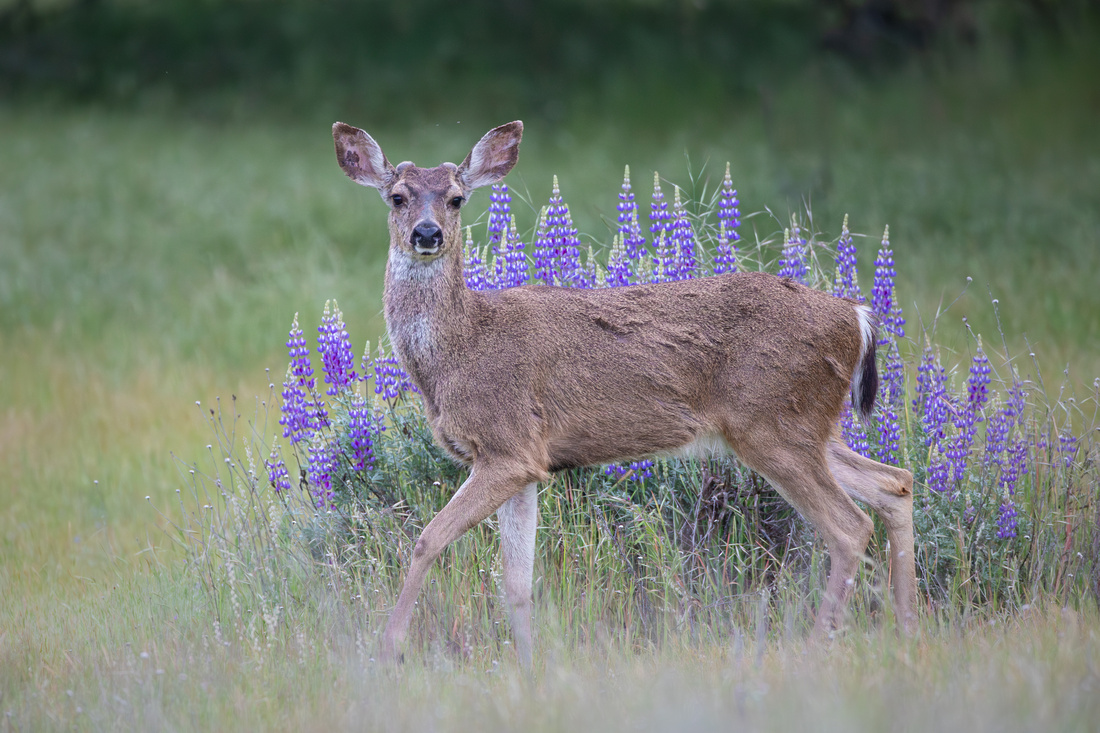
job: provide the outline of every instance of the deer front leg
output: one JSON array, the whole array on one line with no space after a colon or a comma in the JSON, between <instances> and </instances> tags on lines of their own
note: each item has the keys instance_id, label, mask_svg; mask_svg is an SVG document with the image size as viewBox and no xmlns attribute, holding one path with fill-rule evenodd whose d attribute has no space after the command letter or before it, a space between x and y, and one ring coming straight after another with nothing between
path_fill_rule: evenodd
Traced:
<instances>
[{"instance_id":1,"label":"deer front leg","mask_svg":"<svg viewBox=\"0 0 1100 733\"><path fill-rule=\"evenodd\" d=\"M383 633L380 652L381 661L387 662L395 660L400 646L405 638L419 592L431 566L449 544L497 510L506 501L521 491L529 481L527 477L505 466L494 466L476 462L470 475L447 504L427 525L415 545L403 587Z\"/></svg>"},{"instance_id":2,"label":"deer front leg","mask_svg":"<svg viewBox=\"0 0 1100 733\"><path fill-rule=\"evenodd\" d=\"M532 634L531 619L533 570L538 510L537 483L530 483L522 491L506 501L497 512L501 537L501 547L506 603L518 659L525 669L530 670L532 663Z\"/></svg>"}]
</instances>

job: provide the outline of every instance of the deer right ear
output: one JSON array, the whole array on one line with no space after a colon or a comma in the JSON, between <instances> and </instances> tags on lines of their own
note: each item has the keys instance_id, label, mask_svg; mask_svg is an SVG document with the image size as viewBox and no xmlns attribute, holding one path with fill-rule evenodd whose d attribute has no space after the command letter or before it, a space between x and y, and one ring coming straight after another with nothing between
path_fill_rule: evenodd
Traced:
<instances>
[{"instance_id":1,"label":"deer right ear","mask_svg":"<svg viewBox=\"0 0 1100 733\"><path fill-rule=\"evenodd\" d=\"M393 181L394 167L389 163L378 144L365 131L337 121L332 129L338 163L348 177L362 185L382 189L388 187Z\"/></svg>"},{"instance_id":2,"label":"deer right ear","mask_svg":"<svg viewBox=\"0 0 1100 733\"><path fill-rule=\"evenodd\" d=\"M471 189L488 185L501 181L518 160L519 145L522 137L523 125L522 121L515 121L493 129L484 135L459 167L459 174L463 183Z\"/></svg>"}]
</instances>

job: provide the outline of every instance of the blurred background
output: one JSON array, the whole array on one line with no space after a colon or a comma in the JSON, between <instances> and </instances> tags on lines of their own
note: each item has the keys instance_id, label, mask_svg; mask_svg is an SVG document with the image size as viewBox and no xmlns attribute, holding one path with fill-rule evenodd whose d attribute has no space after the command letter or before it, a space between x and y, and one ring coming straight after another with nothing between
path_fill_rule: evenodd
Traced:
<instances>
[{"instance_id":1,"label":"blurred background","mask_svg":"<svg viewBox=\"0 0 1100 733\"><path fill-rule=\"evenodd\" d=\"M309 334L327 298L338 299L355 343L377 342L384 329L379 310L386 244L385 209L374 192L349 183L335 165L329 127L338 119L370 131L392 161L459 161L488 128L517 118L527 124L520 163L508 179L520 230L530 232L556 173L581 234L606 243L625 166L629 164L640 205L647 205L654 171L694 195L713 190L729 161L750 240L775 236L794 213L808 215L824 239L836 239L845 213L858 234L866 289L882 228L889 224L910 337L933 325L947 363L965 362L973 343L966 326L983 334L996 369L1017 368L1057 392L1064 384L1087 393L1100 371L1100 7L1094 0L467 0L461 3L297 0L0 0L0 498L3 583L23 595L58 586L77 593L164 546L154 506L175 502L180 461L205 461L205 405L236 395L246 418L283 378L286 334L296 311ZM483 240L488 195L477 195L465 215Z\"/></svg>"}]
</instances>

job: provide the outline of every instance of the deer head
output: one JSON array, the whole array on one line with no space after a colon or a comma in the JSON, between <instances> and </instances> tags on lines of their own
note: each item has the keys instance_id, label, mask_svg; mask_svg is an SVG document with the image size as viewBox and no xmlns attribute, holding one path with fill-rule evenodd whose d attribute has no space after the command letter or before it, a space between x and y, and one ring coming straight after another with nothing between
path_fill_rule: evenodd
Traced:
<instances>
[{"instance_id":1,"label":"deer head","mask_svg":"<svg viewBox=\"0 0 1100 733\"><path fill-rule=\"evenodd\" d=\"M376 188L391 208L389 223L392 246L401 246L409 255L422 260L432 260L461 245L459 219L461 209L472 190L501 181L517 162L524 123L516 121L492 129L482 137L461 164L445 163L433 168L420 168L407 161L393 166L374 139L363 130L338 122L332 128L338 162L348 177L362 185Z\"/></svg>"}]
</instances>

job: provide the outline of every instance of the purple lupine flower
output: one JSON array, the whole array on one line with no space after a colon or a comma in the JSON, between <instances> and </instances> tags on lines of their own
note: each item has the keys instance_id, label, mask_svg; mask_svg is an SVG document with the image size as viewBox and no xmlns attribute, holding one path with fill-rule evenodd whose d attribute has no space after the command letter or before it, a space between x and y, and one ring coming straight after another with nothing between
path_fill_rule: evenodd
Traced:
<instances>
[{"instance_id":1,"label":"purple lupine flower","mask_svg":"<svg viewBox=\"0 0 1100 733\"><path fill-rule=\"evenodd\" d=\"M864 426L854 414L850 405L845 404L841 417L841 425L842 437L849 448L861 455L869 458L872 454L870 443Z\"/></svg>"},{"instance_id":2,"label":"purple lupine flower","mask_svg":"<svg viewBox=\"0 0 1100 733\"><path fill-rule=\"evenodd\" d=\"M806 260L806 240L802 235L802 228L798 225L796 217L792 216L792 224L790 228L785 230L783 251L779 262L780 266L777 276L790 278L806 285L808 281L809 270Z\"/></svg>"},{"instance_id":3,"label":"purple lupine flower","mask_svg":"<svg viewBox=\"0 0 1100 733\"><path fill-rule=\"evenodd\" d=\"M554 268L552 235L550 230L549 213L549 207L544 207L540 214L533 251L533 256L535 269L534 276L535 281L551 286L554 282Z\"/></svg>"},{"instance_id":4,"label":"purple lupine flower","mask_svg":"<svg viewBox=\"0 0 1100 733\"><path fill-rule=\"evenodd\" d=\"M593 246L590 244L587 251L587 255L583 264L578 261L578 265L574 281L574 287L590 289L602 284L601 279L598 274L598 262L594 253Z\"/></svg>"},{"instance_id":5,"label":"purple lupine flower","mask_svg":"<svg viewBox=\"0 0 1100 733\"><path fill-rule=\"evenodd\" d=\"M899 413L904 403L904 366L896 343L890 343L891 347L887 354L885 367L883 371L883 390L885 399L880 401L880 407L877 411L879 431L877 456L879 461L885 463L895 462L900 459L901 433L901 417Z\"/></svg>"},{"instance_id":6,"label":"purple lupine flower","mask_svg":"<svg viewBox=\"0 0 1100 733\"><path fill-rule=\"evenodd\" d=\"M695 277L697 264L695 255L696 241L694 230L681 201L680 191L679 187L674 187L673 220L671 226L671 234L672 246L676 259L676 270L674 279L690 279Z\"/></svg>"},{"instance_id":7,"label":"purple lupine flower","mask_svg":"<svg viewBox=\"0 0 1100 733\"><path fill-rule=\"evenodd\" d=\"M629 474L632 481L642 481L653 476L652 468L656 463L651 459L643 459L645 460L634 461L628 464L611 464L605 467L604 471L605 475L612 476L617 480L621 480Z\"/></svg>"},{"instance_id":8,"label":"purple lupine flower","mask_svg":"<svg viewBox=\"0 0 1100 733\"><path fill-rule=\"evenodd\" d=\"M277 447L273 447L270 457L265 461L269 482L277 493L290 490L292 486L287 468L281 457Z\"/></svg>"},{"instance_id":9,"label":"purple lupine flower","mask_svg":"<svg viewBox=\"0 0 1100 733\"><path fill-rule=\"evenodd\" d=\"M292 446L311 437L315 429L315 411L312 400L292 373L289 367L283 384L280 423L283 427L283 437L290 439Z\"/></svg>"},{"instance_id":10,"label":"purple lupine flower","mask_svg":"<svg viewBox=\"0 0 1100 733\"><path fill-rule=\"evenodd\" d=\"M741 239L738 230L740 224L740 218L739 201L737 197L737 192L734 188L730 172L730 165L727 161L726 169L719 198L719 203L717 215L720 229L725 224L726 235L731 246ZM732 249L736 253L736 246Z\"/></svg>"},{"instance_id":11,"label":"purple lupine flower","mask_svg":"<svg viewBox=\"0 0 1100 733\"><path fill-rule=\"evenodd\" d=\"M296 312L289 335L289 339L286 344L289 350L290 362L283 386L280 423L283 427L283 437L290 439L292 444L296 444L302 440L310 438L315 431L327 426L327 412L323 403L316 399L315 392L316 384L309 355L310 351L299 325L298 316Z\"/></svg>"},{"instance_id":12,"label":"purple lupine flower","mask_svg":"<svg viewBox=\"0 0 1100 733\"><path fill-rule=\"evenodd\" d=\"M499 285L502 288L522 286L528 282L529 277L526 256L524 249L524 244L517 232L515 217L512 216L505 234L504 253L504 265L503 282Z\"/></svg>"},{"instance_id":13,"label":"purple lupine flower","mask_svg":"<svg viewBox=\"0 0 1100 733\"><path fill-rule=\"evenodd\" d=\"M353 470L361 472L374 465L374 455L373 450L375 439L379 433L385 430L385 426L363 398L357 395L353 400L348 409L347 433L351 451L350 461Z\"/></svg>"},{"instance_id":14,"label":"purple lupine flower","mask_svg":"<svg viewBox=\"0 0 1100 733\"><path fill-rule=\"evenodd\" d=\"M535 249L536 278L545 284L576 285L583 275L580 271L580 254L579 241L568 208L564 203L561 194L557 178L555 174L549 203L544 211L538 230Z\"/></svg>"},{"instance_id":15,"label":"purple lupine flower","mask_svg":"<svg viewBox=\"0 0 1100 733\"><path fill-rule=\"evenodd\" d=\"M946 492L950 488L951 470L949 460L945 454L939 448L939 444L933 447L928 467L926 482L931 490L941 493Z\"/></svg>"},{"instance_id":16,"label":"purple lupine flower","mask_svg":"<svg viewBox=\"0 0 1100 733\"><path fill-rule=\"evenodd\" d=\"M335 443L318 434L310 444L308 454L307 477L310 487L310 493L314 500L315 507L319 509L330 509L335 507L335 501L334 483L339 469L339 450Z\"/></svg>"},{"instance_id":17,"label":"purple lupine flower","mask_svg":"<svg viewBox=\"0 0 1100 733\"><path fill-rule=\"evenodd\" d=\"M737 248L732 245L728 236L725 222L720 222L719 229L719 235L713 267L713 274L718 275L737 272Z\"/></svg>"},{"instance_id":18,"label":"purple lupine flower","mask_svg":"<svg viewBox=\"0 0 1100 733\"><path fill-rule=\"evenodd\" d=\"M926 335L925 345L918 368L916 394L912 404L920 416L925 438L925 447L929 449L942 449L946 434L946 429L952 410L946 387L946 372L938 357L933 351L930 341Z\"/></svg>"},{"instance_id":19,"label":"purple lupine flower","mask_svg":"<svg viewBox=\"0 0 1100 733\"><path fill-rule=\"evenodd\" d=\"M580 257L580 243L577 230L573 223L567 204L563 203L561 207L561 221L555 241L555 249L557 253L556 268L558 278L563 285L577 287L588 287L586 270L581 266Z\"/></svg>"},{"instance_id":20,"label":"purple lupine flower","mask_svg":"<svg viewBox=\"0 0 1100 733\"><path fill-rule=\"evenodd\" d=\"M667 282L676 279L677 267L677 258L674 244L665 232L661 231L656 234L654 243L655 247L653 262L654 267L653 282Z\"/></svg>"},{"instance_id":21,"label":"purple lupine flower","mask_svg":"<svg viewBox=\"0 0 1100 733\"><path fill-rule=\"evenodd\" d=\"M1076 454L1078 438L1070 432L1068 424L1059 435L1058 442L1058 449L1060 456L1062 465L1067 469L1071 468Z\"/></svg>"},{"instance_id":22,"label":"purple lupine flower","mask_svg":"<svg viewBox=\"0 0 1100 733\"><path fill-rule=\"evenodd\" d=\"M659 173L655 171L650 218L651 222L650 231L655 244L662 233L667 236L671 235L672 221L672 216L668 209L668 204L660 187Z\"/></svg>"},{"instance_id":23,"label":"purple lupine flower","mask_svg":"<svg viewBox=\"0 0 1100 733\"><path fill-rule=\"evenodd\" d=\"M321 323L318 329L318 352L321 357L325 383L330 385L326 393L330 396L337 396L347 389L359 379L354 369L354 357L346 327L340 310L336 301L331 301L332 310L327 300Z\"/></svg>"},{"instance_id":24,"label":"purple lupine flower","mask_svg":"<svg viewBox=\"0 0 1100 733\"><path fill-rule=\"evenodd\" d=\"M631 277L630 262L627 257L621 233L613 236L613 242L609 253L606 277L606 284L609 288L629 285Z\"/></svg>"},{"instance_id":25,"label":"purple lupine flower","mask_svg":"<svg viewBox=\"0 0 1100 733\"><path fill-rule=\"evenodd\" d=\"M635 265L646 253L646 240L642 234L638 219L638 209L634 194L631 188L629 166L625 166L624 177L617 207L618 215L618 230L625 252L625 256L632 273L636 273Z\"/></svg>"},{"instance_id":26,"label":"purple lupine flower","mask_svg":"<svg viewBox=\"0 0 1100 733\"><path fill-rule=\"evenodd\" d=\"M889 240L889 227L886 226L875 263L876 268L872 292L872 308L879 317L882 327L879 344L882 345L887 343L891 335L897 338L904 338L904 321L900 306L896 301L894 290L896 274L893 255Z\"/></svg>"},{"instance_id":27,"label":"purple lupine flower","mask_svg":"<svg viewBox=\"0 0 1100 733\"><path fill-rule=\"evenodd\" d=\"M1012 498L1005 496L1000 506L999 513L997 520L997 531L996 536L1000 539L1012 539L1017 536L1018 514L1015 504Z\"/></svg>"},{"instance_id":28,"label":"purple lupine flower","mask_svg":"<svg viewBox=\"0 0 1100 733\"><path fill-rule=\"evenodd\" d=\"M509 287L504 283L505 257L505 241L510 215L510 205L511 197L506 183L492 184L490 199L488 230L488 246L492 254L495 268L495 281L501 287Z\"/></svg>"},{"instance_id":29,"label":"purple lupine flower","mask_svg":"<svg viewBox=\"0 0 1100 733\"><path fill-rule=\"evenodd\" d=\"M848 215L845 214L842 226L842 231L837 245L836 272L832 293L838 297L846 297L865 304L865 298L858 284L858 275L857 252L848 227Z\"/></svg>"},{"instance_id":30,"label":"purple lupine flower","mask_svg":"<svg viewBox=\"0 0 1100 733\"><path fill-rule=\"evenodd\" d=\"M375 394L380 395L385 401L390 402L408 392L420 393L418 389L412 382L409 376L400 366L396 356L391 353L387 355L379 345L378 355L373 362L373 368L375 387Z\"/></svg>"},{"instance_id":31,"label":"purple lupine flower","mask_svg":"<svg viewBox=\"0 0 1100 733\"><path fill-rule=\"evenodd\" d=\"M463 275L469 289L479 291L487 289L490 285L488 281L486 267L480 250L473 242L471 227L467 227L467 235L464 250L464 260Z\"/></svg>"},{"instance_id":32,"label":"purple lupine flower","mask_svg":"<svg viewBox=\"0 0 1100 733\"><path fill-rule=\"evenodd\" d=\"M970 451L977 432L977 424L983 421L982 410L988 398L988 387L991 370L988 359L984 353L979 335L976 353L972 359L967 382L967 401L956 413L954 420L957 433L950 442L945 452L951 467L953 481L957 486L962 480L968 466Z\"/></svg>"}]
</instances>

